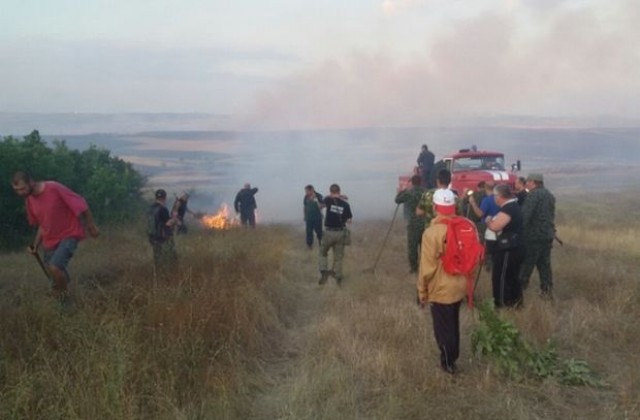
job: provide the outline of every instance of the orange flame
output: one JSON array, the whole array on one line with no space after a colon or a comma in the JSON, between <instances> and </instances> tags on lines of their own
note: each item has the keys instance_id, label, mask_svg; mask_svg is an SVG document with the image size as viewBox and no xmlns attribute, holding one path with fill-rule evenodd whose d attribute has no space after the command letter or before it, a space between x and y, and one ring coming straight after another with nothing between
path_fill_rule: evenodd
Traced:
<instances>
[{"instance_id":1,"label":"orange flame","mask_svg":"<svg viewBox=\"0 0 640 420\"><path fill-rule=\"evenodd\" d=\"M204 215L201 220L203 224L207 227L218 230L228 229L234 226L238 225L238 221L230 216L230 212L228 206L225 204L223 204L217 213L213 215Z\"/></svg>"}]
</instances>

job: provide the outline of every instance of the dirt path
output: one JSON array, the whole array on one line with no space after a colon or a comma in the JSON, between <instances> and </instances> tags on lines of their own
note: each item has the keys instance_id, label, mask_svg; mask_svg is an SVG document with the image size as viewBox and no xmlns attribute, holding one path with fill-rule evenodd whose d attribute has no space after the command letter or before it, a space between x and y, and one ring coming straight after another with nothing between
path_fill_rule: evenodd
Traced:
<instances>
[{"instance_id":1,"label":"dirt path","mask_svg":"<svg viewBox=\"0 0 640 420\"><path fill-rule=\"evenodd\" d=\"M332 291L327 289L336 289L335 281L324 286L318 286L318 249L316 245L311 251L302 243L304 236L302 231L296 230L292 232L290 247L286 251L283 273L287 283L286 287L291 289L296 296L295 305L291 308L292 312L288 318L288 323L282 346L284 350L283 355L280 359L270 360L265 367L265 377L269 379L268 386L260 391L255 398L253 411L258 419L277 419L288 418L286 404L304 353L304 343L312 332L314 326L322 312Z\"/></svg>"},{"instance_id":2,"label":"dirt path","mask_svg":"<svg viewBox=\"0 0 640 420\"><path fill-rule=\"evenodd\" d=\"M389 225L387 222L360 226L360 232L367 232L368 237L363 237L363 233L354 232L356 236L353 245L346 248L344 269L345 279L341 287L332 278L323 286L318 285L319 276L318 267L318 248L315 243L311 251L304 244L304 233L302 229L292 229L290 245L286 252L283 274L287 291L291 291L297 298L290 314L283 344L284 352L280 359L268 361L265 367L265 376L269 381L268 386L255 395L253 412L258 419L275 419L298 418L287 409L299 378L308 371L301 363L309 361L309 343L318 340L319 326L335 313L334 308L344 299L351 299L355 289L371 279L373 275L370 269L380 248L382 239ZM395 268L394 261L404 261L404 232L402 222L396 221L394 225L395 229L385 247L385 251L376 271L376 279L383 280L391 275L398 275L407 271L405 266Z\"/></svg>"}]
</instances>

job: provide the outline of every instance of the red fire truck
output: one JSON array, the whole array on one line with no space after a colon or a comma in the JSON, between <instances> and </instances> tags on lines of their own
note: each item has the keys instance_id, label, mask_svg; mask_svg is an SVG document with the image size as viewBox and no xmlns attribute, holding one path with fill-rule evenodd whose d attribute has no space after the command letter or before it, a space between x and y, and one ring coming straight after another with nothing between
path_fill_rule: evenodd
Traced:
<instances>
[{"instance_id":1,"label":"red fire truck","mask_svg":"<svg viewBox=\"0 0 640 420\"><path fill-rule=\"evenodd\" d=\"M474 190L480 181L490 181L496 184L508 183L513 189L517 178L517 172L521 169L521 164L519 160L507 169L503 153L487 151L479 151L474 148L468 149L463 149L444 157L434 165L431 178L434 186L437 173L442 169L448 169L451 173L452 177L450 188L459 194L462 195L465 190ZM399 176L399 189L405 189L410 187L410 182L411 176ZM419 174L419 168L415 166L413 174Z\"/></svg>"}]
</instances>

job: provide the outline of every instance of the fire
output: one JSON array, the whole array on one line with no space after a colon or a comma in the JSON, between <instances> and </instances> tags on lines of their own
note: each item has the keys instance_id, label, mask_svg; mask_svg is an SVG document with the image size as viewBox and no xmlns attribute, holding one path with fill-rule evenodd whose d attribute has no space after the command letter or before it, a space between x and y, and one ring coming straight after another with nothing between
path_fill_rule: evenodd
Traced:
<instances>
[{"instance_id":1,"label":"fire","mask_svg":"<svg viewBox=\"0 0 640 420\"><path fill-rule=\"evenodd\" d=\"M202 223L207 227L218 230L227 229L238 225L238 221L230 216L230 212L228 206L225 204L223 204L217 213L212 215L203 215L201 219Z\"/></svg>"}]
</instances>

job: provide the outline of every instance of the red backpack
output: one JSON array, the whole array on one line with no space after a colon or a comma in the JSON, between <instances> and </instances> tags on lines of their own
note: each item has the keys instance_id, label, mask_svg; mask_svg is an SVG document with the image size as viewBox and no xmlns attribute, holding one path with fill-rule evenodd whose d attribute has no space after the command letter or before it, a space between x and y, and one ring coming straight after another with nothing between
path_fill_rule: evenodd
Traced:
<instances>
[{"instance_id":1,"label":"red backpack","mask_svg":"<svg viewBox=\"0 0 640 420\"><path fill-rule=\"evenodd\" d=\"M447 231L445 243L445 251L441 258L443 264L443 268L446 273L454 275L463 275L467 277L467 287L468 303L471 308L473 305L473 294L474 290L473 277L475 271L484 259L485 248L480 241L477 229L474 223L470 220L461 216L455 216L449 219L443 219L439 222L447 225Z\"/></svg>"}]
</instances>

